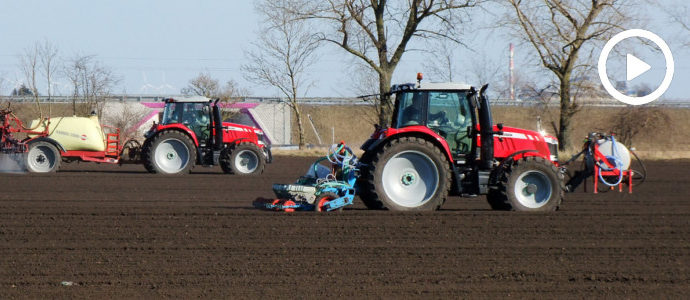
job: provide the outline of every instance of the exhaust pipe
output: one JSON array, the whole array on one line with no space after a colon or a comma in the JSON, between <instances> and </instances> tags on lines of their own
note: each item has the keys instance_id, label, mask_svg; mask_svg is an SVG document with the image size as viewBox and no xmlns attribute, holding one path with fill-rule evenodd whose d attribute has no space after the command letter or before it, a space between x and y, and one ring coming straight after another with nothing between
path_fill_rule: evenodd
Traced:
<instances>
[{"instance_id":1,"label":"exhaust pipe","mask_svg":"<svg viewBox=\"0 0 690 300\"><path fill-rule=\"evenodd\" d=\"M493 136L496 132L493 131L493 123L488 99L485 93L489 85L487 84L482 86L477 96L478 114L480 129L480 139L481 143L480 152L480 163L479 168L482 170L491 170L494 157L494 141Z\"/></svg>"}]
</instances>

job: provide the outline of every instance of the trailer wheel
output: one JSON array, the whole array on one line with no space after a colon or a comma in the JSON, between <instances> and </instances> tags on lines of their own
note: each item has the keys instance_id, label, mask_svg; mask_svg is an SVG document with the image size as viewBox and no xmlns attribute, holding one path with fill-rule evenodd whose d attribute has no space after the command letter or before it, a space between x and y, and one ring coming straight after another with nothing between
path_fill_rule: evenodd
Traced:
<instances>
[{"instance_id":1,"label":"trailer wheel","mask_svg":"<svg viewBox=\"0 0 690 300\"><path fill-rule=\"evenodd\" d=\"M364 203L370 208L384 208L397 211L427 211L439 209L447 197L451 183L449 164L445 156L440 149L425 139L414 137L404 137L392 141L380 148L376 154L372 156L371 163L363 171L362 178L367 181L363 188L368 189L362 194Z\"/></svg>"},{"instance_id":2,"label":"trailer wheel","mask_svg":"<svg viewBox=\"0 0 690 300\"><path fill-rule=\"evenodd\" d=\"M229 160L221 160L223 165L225 165L224 170L229 169L234 174L245 176L257 175L263 173L266 161L264 156L258 146L255 143L243 142L232 148L229 154Z\"/></svg>"},{"instance_id":3,"label":"trailer wheel","mask_svg":"<svg viewBox=\"0 0 690 300\"><path fill-rule=\"evenodd\" d=\"M125 142L120 153L120 162L126 161L131 162L135 162L140 163L141 158L142 146L137 140L131 139Z\"/></svg>"},{"instance_id":4,"label":"trailer wheel","mask_svg":"<svg viewBox=\"0 0 690 300\"><path fill-rule=\"evenodd\" d=\"M143 156L146 169L153 173L170 174L182 174L189 173L194 166L196 161L196 148L191 139L185 134L181 132L169 130L161 133L152 138L151 142L147 141L144 145L144 149Z\"/></svg>"},{"instance_id":5,"label":"trailer wheel","mask_svg":"<svg viewBox=\"0 0 690 300\"><path fill-rule=\"evenodd\" d=\"M331 193L325 193L319 196L319 198L315 200L314 205L315 206L314 210L318 212L326 212L325 208L324 206L330 201L338 198L337 194ZM342 208L337 209L338 211L342 211L344 207L340 207Z\"/></svg>"},{"instance_id":6,"label":"trailer wheel","mask_svg":"<svg viewBox=\"0 0 690 300\"><path fill-rule=\"evenodd\" d=\"M54 145L50 143L42 141L38 141L30 144L28 153L26 156L26 166L29 171L33 173L48 173L57 171L60 165L61 157L60 153Z\"/></svg>"},{"instance_id":7,"label":"trailer wheel","mask_svg":"<svg viewBox=\"0 0 690 300\"><path fill-rule=\"evenodd\" d=\"M553 211L558 210L564 196L565 189L563 176L558 170L554 164L540 157L525 157L516 161L499 176L498 186L490 191L487 197L488 202L494 210L535 211Z\"/></svg>"}]
</instances>

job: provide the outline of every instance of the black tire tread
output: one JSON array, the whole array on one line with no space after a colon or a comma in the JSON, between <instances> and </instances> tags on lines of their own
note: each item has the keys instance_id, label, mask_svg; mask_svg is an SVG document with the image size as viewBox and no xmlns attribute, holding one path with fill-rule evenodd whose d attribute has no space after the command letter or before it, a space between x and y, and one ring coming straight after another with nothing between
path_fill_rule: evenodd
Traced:
<instances>
[{"instance_id":1,"label":"black tire tread","mask_svg":"<svg viewBox=\"0 0 690 300\"><path fill-rule=\"evenodd\" d=\"M363 169L361 182L363 187L360 190L360 197L368 209L381 209L398 210L394 207L389 207L378 195L376 188L377 185L375 176L377 164L382 160L384 155L392 149L390 148L403 144L417 144L430 150L441 162L441 172L445 172L446 177L440 188L441 188L440 194L436 195L438 199L429 200L436 203L430 208L413 208L408 210L438 210L443 204L448 196L452 178L448 161L445 156L438 147L428 140L418 137L401 137L403 138L393 139L378 149L376 153L370 156L370 162L366 162L367 166Z\"/></svg>"},{"instance_id":2,"label":"black tire tread","mask_svg":"<svg viewBox=\"0 0 690 300\"><path fill-rule=\"evenodd\" d=\"M177 138L187 145L190 150L190 160L187 166L182 171L176 174L189 174L194 167L196 163L197 150L196 147L189 136L179 131L173 130L169 130L157 133L154 137L147 139L142 147L142 157L143 163L147 171L151 173L161 173L155 165L153 157L155 150L155 146L161 141L171 137Z\"/></svg>"},{"instance_id":3,"label":"black tire tread","mask_svg":"<svg viewBox=\"0 0 690 300\"><path fill-rule=\"evenodd\" d=\"M256 144L249 142L241 142L232 147L229 153L230 157L230 165L228 166L232 174L243 176L255 176L263 173L266 164L266 160L260 148ZM256 171L252 173L246 174L240 172L235 169L234 160L235 162L236 157L235 155L243 150L250 150L256 154L259 160L259 164Z\"/></svg>"},{"instance_id":4,"label":"black tire tread","mask_svg":"<svg viewBox=\"0 0 690 300\"><path fill-rule=\"evenodd\" d=\"M564 175L560 172L555 164L541 157L533 156L528 156L514 161L498 174L498 186L490 190L486 198L492 209L497 210L511 211L524 210L514 205L511 196L508 192L511 178L514 172L539 164L548 167L553 174L555 174L559 182L559 192L555 197L556 204L548 204L543 207L535 210L542 211L555 211L559 209L565 194L565 184Z\"/></svg>"}]
</instances>

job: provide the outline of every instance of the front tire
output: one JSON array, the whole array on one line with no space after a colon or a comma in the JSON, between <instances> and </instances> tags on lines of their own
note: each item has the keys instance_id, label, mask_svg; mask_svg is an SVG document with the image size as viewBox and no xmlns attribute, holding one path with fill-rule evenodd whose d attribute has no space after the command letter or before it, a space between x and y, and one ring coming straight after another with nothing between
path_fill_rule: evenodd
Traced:
<instances>
[{"instance_id":1,"label":"front tire","mask_svg":"<svg viewBox=\"0 0 690 300\"><path fill-rule=\"evenodd\" d=\"M40 141L29 144L29 150L26 156L26 166L29 172L36 173L46 173L55 172L59 169L61 158L60 152L58 150L53 144L43 141Z\"/></svg>"},{"instance_id":2,"label":"front tire","mask_svg":"<svg viewBox=\"0 0 690 300\"><path fill-rule=\"evenodd\" d=\"M184 174L189 173L194 166L196 161L196 147L190 138L184 133L177 131L164 131L145 143L143 157L145 166L148 171L153 173L168 174Z\"/></svg>"},{"instance_id":3,"label":"front tire","mask_svg":"<svg viewBox=\"0 0 690 300\"><path fill-rule=\"evenodd\" d=\"M497 210L530 211L557 211L564 197L564 178L555 165L541 157L525 157L512 163L503 173L499 175L498 186L494 189L490 189L487 199L492 209Z\"/></svg>"},{"instance_id":4,"label":"front tire","mask_svg":"<svg viewBox=\"0 0 690 300\"><path fill-rule=\"evenodd\" d=\"M384 208L396 211L430 211L439 209L447 198L451 182L449 164L445 156L438 147L425 139L414 137L405 137L393 140L381 148L374 154L368 167L363 168L363 178L366 182L363 186L362 201L370 208Z\"/></svg>"},{"instance_id":5,"label":"front tire","mask_svg":"<svg viewBox=\"0 0 690 300\"><path fill-rule=\"evenodd\" d=\"M221 167L225 173L230 173L243 176L252 176L261 174L264 170L266 161L265 157L257 145L253 143L244 142L237 145L227 152L225 149L221 155Z\"/></svg>"}]
</instances>

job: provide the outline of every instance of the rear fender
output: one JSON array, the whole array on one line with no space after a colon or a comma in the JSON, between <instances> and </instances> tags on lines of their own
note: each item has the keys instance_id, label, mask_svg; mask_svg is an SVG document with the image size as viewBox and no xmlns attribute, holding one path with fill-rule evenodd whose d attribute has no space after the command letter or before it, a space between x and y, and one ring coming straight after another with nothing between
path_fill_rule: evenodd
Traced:
<instances>
[{"instance_id":1,"label":"rear fender","mask_svg":"<svg viewBox=\"0 0 690 300\"><path fill-rule=\"evenodd\" d=\"M158 135L162 132L170 130L176 130L188 135L192 140L197 148L198 146L199 148L199 144L195 133L191 130L182 124L171 124L167 125L158 125L158 126L155 133L149 138L153 138L153 137Z\"/></svg>"},{"instance_id":2,"label":"rear fender","mask_svg":"<svg viewBox=\"0 0 690 300\"><path fill-rule=\"evenodd\" d=\"M442 153L444 153L449 163L453 164L454 162L451 152L446 140L425 126L411 126L399 129L388 129L381 133L378 139L372 138L363 144L362 149L366 152L375 151L393 139L397 139L405 137L415 137L422 138L431 142L440 149ZM368 150L364 148L368 146Z\"/></svg>"},{"instance_id":3,"label":"rear fender","mask_svg":"<svg viewBox=\"0 0 690 300\"><path fill-rule=\"evenodd\" d=\"M172 124L170 125L159 125L158 130L152 135L147 139L147 141L166 131L178 131L189 136L195 144L197 156L196 159L197 163L200 163L202 160L202 152L198 148L199 146L198 141L194 132L190 130L186 127L180 124Z\"/></svg>"},{"instance_id":4,"label":"rear fender","mask_svg":"<svg viewBox=\"0 0 690 300\"><path fill-rule=\"evenodd\" d=\"M51 144L57 148L61 153L62 154L66 152L66 149L57 141L49 137L48 137L42 136L44 137L39 137L31 139L25 141L26 144L30 146L32 143L39 142L47 142Z\"/></svg>"},{"instance_id":5,"label":"rear fender","mask_svg":"<svg viewBox=\"0 0 690 300\"><path fill-rule=\"evenodd\" d=\"M545 155L534 149L525 150L517 151L509 155L499 163L497 167L494 168L491 174L489 184L492 185L496 184L501 175L506 169L509 166L515 161L521 159L525 157L540 157L546 160L546 161L550 161L548 156Z\"/></svg>"}]
</instances>

